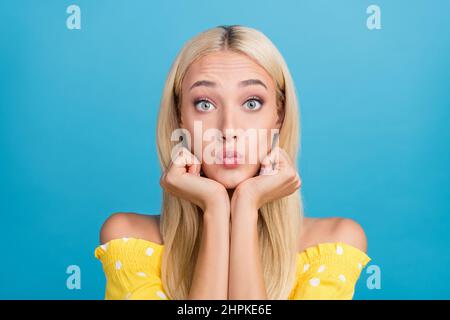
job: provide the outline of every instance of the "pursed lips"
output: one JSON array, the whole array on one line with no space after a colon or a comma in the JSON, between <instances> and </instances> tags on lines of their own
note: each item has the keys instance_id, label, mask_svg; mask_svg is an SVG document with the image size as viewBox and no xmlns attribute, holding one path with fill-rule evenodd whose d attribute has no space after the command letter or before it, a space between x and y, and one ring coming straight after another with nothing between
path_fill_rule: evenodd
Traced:
<instances>
[{"instance_id":1,"label":"pursed lips","mask_svg":"<svg viewBox=\"0 0 450 320\"><path fill-rule=\"evenodd\" d=\"M228 162L229 161L239 161L243 158L242 155L236 150L232 149L224 150L226 149L223 150L216 153L216 159L222 161Z\"/></svg>"}]
</instances>

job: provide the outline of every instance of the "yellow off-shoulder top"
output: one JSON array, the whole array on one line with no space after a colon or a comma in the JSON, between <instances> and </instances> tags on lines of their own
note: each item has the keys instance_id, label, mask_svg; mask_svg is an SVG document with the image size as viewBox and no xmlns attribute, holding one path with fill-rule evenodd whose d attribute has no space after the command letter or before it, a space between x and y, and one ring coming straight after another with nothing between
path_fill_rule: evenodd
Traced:
<instances>
[{"instance_id":1,"label":"yellow off-shoulder top","mask_svg":"<svg viewBox=\"0 0 450 320\"><path fill-rule=\"evenodd\" d=\"M161 279L161 270L162 254L164 246L147 240L134 238L123 238L112 240L95 248L95 257L101 261L106 279L105 299L137 299L141 300L168 299L167 295L164 291ZM340 242L321 243L298 253L296 281L288 298L289 300L352 299L354 294L354 288L362 270L371 259L362 251L350 245Z\"/></svg>"}]
</instances>

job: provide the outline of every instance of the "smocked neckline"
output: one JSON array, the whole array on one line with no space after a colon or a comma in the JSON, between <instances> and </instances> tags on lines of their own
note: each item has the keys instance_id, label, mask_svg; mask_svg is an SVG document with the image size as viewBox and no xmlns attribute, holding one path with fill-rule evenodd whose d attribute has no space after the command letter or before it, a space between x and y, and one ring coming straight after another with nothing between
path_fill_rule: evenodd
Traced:
<instances>
[{"instance_id":1,"label":"smocked neckline","mask_svg":"<svg viewBox=\"0 0 450 320\"><path fill-rule=\"evenodd\" d=\"M348 248L353 251L360 255L366 256L368 258L367 254L358 248L349 244L342 242L336 241L338 242L325 242L314 245L306 248L302 251L297 253L297 257L298 256L302 258L309 256L314 255L324 250L329 249L334 249L334 250L340 246L343 248ZM161 249L164 247L164 244L159 244L153 241L148 240L140 238L128 237L113 239L105 243L100 245L95 248L103 248L109 244L109 243L126 239L131 239L146 243L149 243Z\"/></svg>"}]
</instances>

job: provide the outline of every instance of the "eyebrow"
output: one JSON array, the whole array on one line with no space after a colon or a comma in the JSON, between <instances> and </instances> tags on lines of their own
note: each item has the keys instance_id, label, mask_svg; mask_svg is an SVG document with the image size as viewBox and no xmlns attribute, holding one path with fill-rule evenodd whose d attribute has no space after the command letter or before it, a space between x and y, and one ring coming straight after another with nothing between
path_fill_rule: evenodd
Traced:
<instances>
[{"instance_id":1,"label":"eyebrow","mask_svg":"<svg viewBox=\"0 0 450 320\"><path fill-rule=\"evenodd\" d=\"M257 79L250 79L239 82L239 86L242 87L252 85L259 85L263 86L267 91L267 87L261 80Z\"/></svg>"},{"instance_id":2,"label":"eyebrow","mask_svg":"<svg viewBox=\"0 0 450 320\"><path fill-rule=\"evenodd\" d=\"M260 85L264 87L267 91L267 87L261 80L257 79L250 79L246 80L239 82L239 87L243 87L253 85ZM191 86L189 90L191 90L196 87L201 86L212 87L216 87L217 85L216 83L208 80L201 80L197 81Z\"/></svg>"}]
</instances>

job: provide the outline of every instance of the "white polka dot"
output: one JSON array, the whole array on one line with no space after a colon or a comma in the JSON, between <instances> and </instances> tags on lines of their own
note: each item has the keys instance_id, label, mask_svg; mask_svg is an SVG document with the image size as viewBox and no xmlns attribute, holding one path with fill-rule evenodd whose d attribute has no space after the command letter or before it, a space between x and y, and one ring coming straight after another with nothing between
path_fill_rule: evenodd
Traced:
<instances>
[{"instance_id":1,"label":"white polka dot","mask_svg":"<svg viewBox=\"0 0 450 320\"><path fill-rule=\"evenodd\" d=\"M138 272L137 275L141 277L146 277L147 275L143 272Z\"/></svg>"},{"instance_id":2,"label":"white polka dot","mask_svg":"<svg viewBox=\"0 0 450 320\"><path fill-rule=\"evenodd\" d=\"M314 287L317 287L320 283L320 279L318 278L313 278L309 280L310 285Z\"/></svg>"},{"instance_id":3,"label":"white polka dot","mask_svg":"<svg viewBox=\"0 0 450 320\"><path fill-rule=\"evenodd\" d=\"M318 269L317 273L318 272L320 273L323 272L325 269L325 265L321 265Z\"/></svg>"},{"instance_id":4,"label":"white polka dot","mask_svg":"<svg viewBox=\"0 0 450 320\"><path fill-rule=\"evenodd\" d=\"M147 256L151 256L153 254L154 250L153 248L149 247L148 249L147 247L146 254Z\"/></svg>"},{"instance_id":5,"label":"white polka dot","mask_svg":"<svg viewBox=\"0 0 450 320\"><path fill-rule=\"evenodd\" d=\"M362 269L362 264L360 263L358 263L358 269L362 270L360 269Z\"/></svg>"},{"instance_id":6,"label":"white polka dot","mask_svg":"<svg viewBox=\"0 0 450 320\"><path fill-rule=\"evenodd\" d=\"M309 264L305 264L303 267L303 272L305 272L309 269L310 265Z\"/></svg>"},{"instance_id":7,"label":"white polka dot","mask_svg":"<svg viewBox=\"0 0 450 320\"><path fill-rule=\"evenodd\" d=\"M125 242L126 242L130 239L128 237L124 237L121 239Z\"/></svg>"},{"instance_id":8,"label":"white polka dot","mask_svg":"<svg viewBox=\"0 0 450 320\"><path fill-rule=\"evenodd\" d=\"M346 281L346 277L342 274L341 273L338 277L340 281L345 282Z\"/></svg>"},{"instance_id":9,"label":"white polka dot","mask_svg":"<svg viewBox=\"0 0 450 320\"><path fill-rule=\"evenodd\" d=\"M105 252L107 249L107 244L103 244L105 245L101 245L101 247Z\"/></svg>"},{"instance_id":10,"label":"white polka dot","mask_svg":"<svg viewBox=\"0 0 450 320\"><path fill-rule=\"evenodd\" d=\"M336 248L336 252L338 255L342 255L343 254L343 250L342 246L339 246L339 244Z\"/></svg>"},{"instance_id":11,"label":"white polka dot","mask_svg":"<svg viewBox=\"0 0 450 320\"><path fill-rule=\"evenodd\" d=\"M167 299L166 295L161 291L157 291L156 294L162 299Z\"/></svg>"},{"instance_id":12,"label":"white polka dot","mask_svg":"<svg viewBox=\"0 0 450 320\"><path fill-rule=\"evenodd\" d=\"M119 260L117 260L115 264L115 266L117 270L121 269L122 265L121 261Z\"/></svg>"},{"instance_id":13,"label":"white polka dot","mask_svg":"<svg viewBox=\"0 0 450 320\"><path fill-rule=\"evenodd\" d=\"M125 299L128 300L131 298L131 293L127 293L125 296Z\"/></svg>"}]
</instances>

